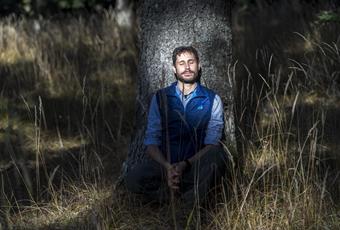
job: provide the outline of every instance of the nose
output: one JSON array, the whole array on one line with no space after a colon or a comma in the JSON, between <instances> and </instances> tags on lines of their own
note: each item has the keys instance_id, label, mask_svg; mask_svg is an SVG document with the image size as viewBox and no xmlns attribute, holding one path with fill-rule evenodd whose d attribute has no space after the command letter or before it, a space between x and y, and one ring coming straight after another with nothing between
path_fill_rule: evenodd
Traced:
<instances>
[{"instance_id":1,"label":"nose","mask_svg":"<svg viewBox=\"0 0 340 230\"><path fill-rule=\"evenodd\" d=\"M190 65L188 64L186 64L185 69L190 69Z\"/></svg>"}]
</instances>

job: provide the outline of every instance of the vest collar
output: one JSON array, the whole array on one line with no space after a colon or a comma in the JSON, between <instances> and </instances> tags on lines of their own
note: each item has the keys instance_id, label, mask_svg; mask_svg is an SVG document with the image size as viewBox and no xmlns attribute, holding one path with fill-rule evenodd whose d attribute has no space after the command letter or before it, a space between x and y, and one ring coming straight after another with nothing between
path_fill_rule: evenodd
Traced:
<instances>
[{"instance_id":1,"label":"vest collar","mask_svg":"<svg viewBox=\"0 0 340 230\"><path fill-rule=\"evenodd\" d=\"M196 87L192 93L194 94L194 97L206 97L208 96L204 93L203 86L198 82L197 81L197 85ZM178 81L174 82L168 87L168 90L166 90L166 94L170 96L177 96L175 95L179 96L177 92L177 82Z\"/></svg>"}]
</instances>

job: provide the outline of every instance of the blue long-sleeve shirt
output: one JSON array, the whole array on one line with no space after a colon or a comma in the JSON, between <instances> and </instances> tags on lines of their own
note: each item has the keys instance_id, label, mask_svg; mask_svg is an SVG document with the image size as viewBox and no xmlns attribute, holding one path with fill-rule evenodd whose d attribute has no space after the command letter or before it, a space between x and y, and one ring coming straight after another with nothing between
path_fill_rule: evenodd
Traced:
<instances>
[{"instance_id":1,"label":"blue long-sleeve shirt","mask_svg":"<svg viewBox=\"0 0 340 230\"><path fill-rule=\"evenodd\" d=\"M219 142L222 136L223 128L223 105L220 97L216 93L213 103L210 119L207 126L206 135L204 139L204 144L207 145L207 144L218 145ZM157 102L156 96L154 95L151 101L148 117L148 121L144 143L146 145L156 145L161 146L162 131L161 122L161 117L159 109ZM195 95L197 87L189 95L184 96L177 85L176 88L176 95L181 101L184 107L185 108L188 103Z\"/></svg>"}]
</instances>

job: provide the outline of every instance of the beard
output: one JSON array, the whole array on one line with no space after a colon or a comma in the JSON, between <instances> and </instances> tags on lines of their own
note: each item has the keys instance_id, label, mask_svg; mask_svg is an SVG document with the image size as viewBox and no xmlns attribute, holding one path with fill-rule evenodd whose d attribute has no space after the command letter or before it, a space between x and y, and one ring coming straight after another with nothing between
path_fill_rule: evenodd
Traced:
<instances>
[{"instance_id":1,"label":"beard","mask_svg":"<svg viewBox=\"0 0 340 230\"><path fill-rule=\"evenodd\" d=\"M198 73L191 71L186 71L179 74L175 73L175 76L177 80L183 83L186 83L191 84L197 82L198 78ZM185 77L181 75L187 73L188 73L188 72L192 74L192 76L190 77Z\"/></svg>"}]
</instances>

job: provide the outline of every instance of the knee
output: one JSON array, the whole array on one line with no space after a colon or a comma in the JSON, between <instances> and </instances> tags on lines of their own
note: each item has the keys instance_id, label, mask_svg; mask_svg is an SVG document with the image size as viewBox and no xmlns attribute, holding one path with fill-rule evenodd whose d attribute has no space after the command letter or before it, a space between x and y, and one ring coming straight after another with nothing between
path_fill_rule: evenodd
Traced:
<instances>
[{"instance_id":1,"label":"knee","mask_svg":"<svg viewBox=\"0 0 340 230\"><path fill-rule=\"evenodd\" d=\"M230 167L230 160L227 154L222 147L219 146L214 149L213 154L211 154L213 159L212 158L212 163L220 170L224 170Z\"/></svg>"},{"instance_id":2,"label":"knee","mask_svg":"<svg viewBox=\"0 0 340 230\"><path fill-rule=\"evenodd\" d=\"M140 193L141 191L141 183L142 179L140 175L142 174L135 172L137 171L134 167L127 172L127 173L124 179L125 185L127 189L131 192L136 193Z\"/></svg>"},{"instance_id":3,"label":"knee","mask_svg":"<svg viewBox=\"0 0 340 230\"><path fill-rule=\"evenodd\" d=\"M148 161L141 163L137 164L128 171L124 179L125 185L128 190L134 193L146 193L150 190L152 190L158 187L160 182L162 173L161 168L159 164L154 162L155 161Z\"/></svg>"}]
</instances>

